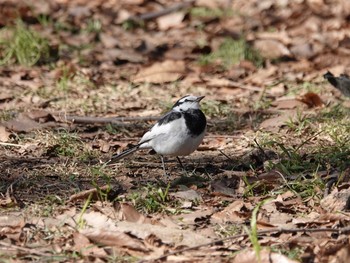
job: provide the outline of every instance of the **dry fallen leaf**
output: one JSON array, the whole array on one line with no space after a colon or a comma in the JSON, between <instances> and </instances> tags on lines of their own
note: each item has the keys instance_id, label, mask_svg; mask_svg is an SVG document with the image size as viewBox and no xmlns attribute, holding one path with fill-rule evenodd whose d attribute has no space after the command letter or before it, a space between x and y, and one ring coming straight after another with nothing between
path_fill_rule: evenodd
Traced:
<instances>
[{"instance_id":1,"label":"dry fallen leaf","mask_svg":"<svg viewBox=\"0 0 350 263\"><path fill-rule=\"evenodd\" d=\"M124 251L134 256L142 256L149 255L153 249L145 245L144 241L142 239L145 239L149 234L153 234L148 231L150 224L135 223L130 223L134 226L127 231L120 226L124 222L120 222L116 225L114 221L105 215L99 212L91 212L85 213L82 217L86 223L86 228L79 231L82 234L88 238L92 241L96 243L101 244L108 246L112 246L119 251ZM147 227L143 230L141 240L140 237L140 233L131 233L136 229L136 225L145 226ZM147 228L147 233L145 231Z\"/></svg>"},{"instance_id":2,"label":"dry fallen leaf","mask_svg":"<svg viewBox=\"0 0 350 263\"><path fill-rule=\"evenodd\" d=\"M302 102L298 100L293 98L294 99L283 99L281 98L272 103L273 107L274 106L278 109L292 109L301 108L305 108L305 106Z\"/></svg>"},{"instance_id":3,"label":"dry fallen leaf","mask_svg":"<svg viewBox=\"0 0 350 263\"><path fill-rule=\"evenodd\" d=\"M241 179L237 176L233 176L229 178L221 178L217 180L212 181L210 184L210 188L212 192L213 195L220 196L232 196L232 197L237 195L237 190L239 186L240 180Z\"/></svg>"},{"instance_id":4,"label":"dry fallen leaf","mask_svg":"<svg viewBox=\"0 0 350 263\"><path fill-rule=\"evenodd\" d=\"M178 220L179 224L184 225L193 225L201 221L205 221L205 220L210 218L210 217L213 213L213 209L206 209L208 210L203 209L201 210L199 210L189 213L178 215L171 217L175 220Z\"/></svg>"},{"instance_id":5,"label":"dry fallen leaf","mask_svg":"<svg viewBox=\"0 0 350 263\"><path fill-rule=\"evenodd\" d=\"M127 251L135 256L141 256L151 251L143 244L143 242L134 236L121 231L113 230L106 228L100 229L84 229L79 232L84 235L92 241L96 243L115 247L123 251Z\"/></svg>"},{"instance_id":6,"label":"dry fallen leaf","mask_svg":"<svg viewBox=\"0 0 350 263\"><path fill-rule=\"evenodd\" d=\"M322 208L329 212L331 212L349 210L350 193L350 189L344 189L339 191L335 188L330 194L321 200L320 204Z\"/></svg>"},{"instance_id":7,"label":"dry fallen leaf","mask_svg":"<svg viewBox=\"0 0 350 263\"><path fill-rule=\"evenodd\" d=\"M81 200L87 200L91 194L91 200L98 200L100 197L100 191L105 191L110 189L110 187L109 185L105 185L98 188L94 188L82 191L77 193L70 196L68 201L66 202L75 202Z\"/></svg>"},{"instance_id":8,"label":"dry fallen leaf","mask_svg":"<svg viewBox=\"0 0 350 263\"><path fill-rule=\"evenodd\" d=\"M104 55L104 59L114 61L114 63L119 64L126 63L124 62L139 63L144 62L145 58L140 54L132 50L123 50L115 48L113 49L105 49L103 55Z\"/></svg>"},{"instance_id":9,"label":"dry fallen leaf","mask_svg":"<svg viewBox=\"0 0 350 263\"><path fill-rule=\"evenodd\" d=\"M100 40L104 46L108 49L111 49L117 46L118 46L119 42L120 41L111 35L106 33L101 32L103 33L100 34Z\"/></svg>"},{"instance_id":10,"label":"dry fallen leaf","mask_svg":"<svg viewBox=\"0 0 350 263\"><path fill-rule=\"evenodd\" d=\"M24 113L20 113L16 119L10 120L4 123L5 126L10 130L16 132L28 132L33 130L38 129L41 127L41 124L35 121L28 117L28 115Z\"/></svg>"},{"instance_id":11,"label":"dry fallen leaf","mask_svg":"<svg viewBox=\"0 0 350 263\"><path fill-rule=\"evenodd\" d=\"M6 130L6 129L7 128L2 125L0 125L0 140L1 142L5 142L9 141L11 133Z\"/></svg>"},{"instance_id":12,"label":"dry fallen leaf","mask_svg":"<svg viewBox=\"0 0 350 263\"><path fill-rule=\"evenodd\" d=\"M182 199L186 200L193 201L197 200L198 201L202 200L201 196L198 193L198 192L192 189L188 189L190 190L178 191L176 193L170 194L173 196Z\"/></svg>"},{"instance_id":13,"label":"dry fallen leaf","mask_svg":"<svg viewBox=\"0 0 350 263\"><path fill-rule=\"evenodd\" d=\"M228 222L241 223L245 222L250 216L250 213L245 212L242 210L246 210L245 203L243 200L236 200L231 203L231 204L221 211L213 214L211 217L211 222L214 223L224 223Z\"/></svg>"},{"instance_id":14,"label":"dry fallen leaf","mask_svg":"<svg viewBox=\"0 0 350 263\"><path fill-rule=\"evenodd\" d=\"M262 220L267 223L274 226L275 227L283 227L287 228L293 226L291 227L295 226L290 223L293 217L291 213L285 213L278 211L277 206L275 202L270 202L264 205L259 213L259 220Z\"/></svg>"},{"instance_id":15,"label":"dry fallen leaf","mask_svg":"<svg viewBox=\"0 0 350 263\"><path fill-rule=\"evenodd\" d=\"M277 73L278 69L279 68L275 66L271 66L267 68L260 68L255 72L247 77L245 80L246 83L251 83L254 85L260 86L264 86L272 84L275 80L275 74Z\"/></svg>"},{"instance_id":16,"label":"dry fallen leaf","mask_svg":"<svg viewBox=\"0 0 350 263\"><path fill-rule=\"evenodd\" d=\"M107 229L111 231L117 230L114 220L113 220L107 216L99 212L96 212L93 211L83 214L82 218L85 220L87 228L88 227L94 229ZM75 215L75 217L78 217L78 215ZM78 221L77 219L76 222Z\"/></svg>"},{"instance_id":17,"label":"dry fallen leaf","mask_svg":"<svg viewBox=\"0 0 350 263\"><path fill-rule=\"evenodd\" d=\"M182 77L185 72L185 63L186 62L182 61L167 60L163 62L157 62L150 66L142 69L138 72L136 76L131 79L132 81L137 83L140 82L146 82L159 84L169 82L175 81Z\"/></svg>"},{"instance_id":18,"label":"dry fallen leaf","mask_svg":"<svg viewBox=\"0 0 350 263\"><path fill-rule=\"evenodd\" d=\"M134 222L121 221L123 222L118 222L118 227L117 225L118 230L125 232L130 233L140 238L144 239L151 234L154 234L161 239L164 243L169 244L174 244L178 246L181 245L189 246L193 246L193 244L202 244L210 242L214 237L209 238L205 236L198 234L197 231L193 231L189 229L180 229L180 225L176 228L171 227L167 226L133 223Z\"/></svg>"},{"instance_id":19,"label":"dry fallen leaf","mask_svg":"<svg viewBox=\"0 0 350 263\"><path fill-rule=\"evenodd\" d=\"M185 16L185 13L183 12L176 12L163 16L159 17L156 21L157 21L158 27L161 30L167 30L167 29L176 27L176 28L180 27Z\"/></svg>"},{"instance_id":20,"label":"dry fallen leaf","mask_svg":"<svg viewBox=\"0 0 350 263\"><path fill-rule=\"evenodd\" d=\"M309 43L301 43L303 44L298 44L293 46L290 48L291 52L297 59L301 59L304 58L308 59L314 55L314 52L311 44Z\"/></svg>"},{"instance_id":21,"label":"dry fallen leaf","mask_svg":"<svg viewBox=\"0 0 350 263\"><path fill-rule=\"evenodd\" d=\"M124 221L140 223L140 224L145 223L150 224L152 223L151 219L138 212L132 205L125 203L118 203L116 210L117 210L119 220Z\"/></svg>"},{"instance_id":22,"label":"dry fallen leaf","mask_svg":"<svg viewBox=\"0 0 350 263\"><path fill-rule=\"evenodd\" d=\"M335 255L331 255L330 258L329 263L348 263L350 260L350 245L348 240L348 243L343 245L343 247L337 251Z\"/></svg>"},{"instance_id":23,"label":"dry fallen leaf","mask_svg":"<svg viewBox=\"0 0 350 263\"><path fill-rule=\"evenodd\" d=\"M42 122L44 121L53 120L53 118L51 114L47 111L43 110L32 110L26 113L26 114L29 118L33 120Z\"/></svg>"},{"instance_id":24,"label":"dry fallen leaf","mask_svg":"<svg viewBox=\"0 0 350 263\"><path fill-rule=\"evenodd\" d=\"M267 263L298 263L298 261L293 260L281 254L275 253L270 251L266 249L263 249L265 250L260 251L260 261L258 261L256 253L254 250L246 250L242 252L237 254L231 262L234 263L250 263L254 262Z\"/></svg>"},{"instance_id":25,"label":"dry fallen leaf","mask_svg":"<svg viewBox=\"0 0 350 263\"><path fill-rule=\"evenodd\" d=\"M261 39L267 39L279 41L285 45L290 45L288 44L292 43L292 40L288 34L285 30L280 30L282 31L271 31L257 32L256 34L256 38Z\"/></svg>"},{"instance_id":26,"label":"dry fallen leaf","mask_svg":"<svg viewBox=\"0 0 350 263\"><path fill-rule=\"evenodd\" d=\"M102 257L106 257L107 255L106 251L102 248L101 248L96 245L92 244L88 238L84 235L78 232L75 232L74 234L73 232L74 248L76 250L84 256Z\"/></svg>"},{"instance_id":27,"label":"dry fallen leaf","mask_svg":"<svg viewBox=\"0 0 350 263\"><path fill-rule=\"evenodd\" d=\"M269 59L275 59L288 56L288 57L292 55L291 54L287 47L280 42L276 40L269 39L266 39L262 40L256 40L254 43L254 47L259 50L262 56Z\"/></svg>"},{"instance_id":28,"label":"dry fallen leaf","mask_svg":"<svg viewBox=\"0 0 350 263\"><path fill-rule=\"evenodd\" d=\"M0 236L10 238L16 241L19 241L21 236L22 230L25 224L24 218L22 216L16 215L2 215L4 216L0 216Z\"/></svg>"},{"instance_id":29,"label":"dry fallen leaf","mask_svg":"<svg viewBox=\"0 0 350 263\"><path fill-rule=\"evenodd\" d=\"M13 99L13 95L9 93L2 92L0 95L0 103L7 102L5 101L11 100Z\"/></svg>"},{"instance_id":30,"label":"dry fallen leaf","mask_svg":"<svg viewBox=\"0 0 350 263\"><path fill-rule=\"evenodd\" d=\"M288 111L286 112L282 115L276 116L265 120L260 124L260 128L270 131L278 131L280 127L281 127L287 123L285 122L292 121L293 121L297 115L297 112L293 110L294 111Z\"/></svg>"}]
</instances>

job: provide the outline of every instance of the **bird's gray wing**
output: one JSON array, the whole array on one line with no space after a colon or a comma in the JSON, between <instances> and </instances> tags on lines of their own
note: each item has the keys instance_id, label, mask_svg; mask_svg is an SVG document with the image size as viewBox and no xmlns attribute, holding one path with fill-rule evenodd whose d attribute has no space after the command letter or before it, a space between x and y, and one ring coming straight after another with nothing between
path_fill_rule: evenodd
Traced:
<instances>
[{"instance_id":1,"label":"bird's gray wing","mask_svg":"<svg viewBox=\"0 0 350 263\"><path fill-rule=\"evenodd\" d=\"M182 114L181 112L174 111L170 111L162 117L161 118L147 133L145 133L139 143L140 145L145 144L145 145L150 141L155 138L161 135L167 134L167 133L171 132L171 125L172 125L181 118Z\"/></svg>"}]
</instances>

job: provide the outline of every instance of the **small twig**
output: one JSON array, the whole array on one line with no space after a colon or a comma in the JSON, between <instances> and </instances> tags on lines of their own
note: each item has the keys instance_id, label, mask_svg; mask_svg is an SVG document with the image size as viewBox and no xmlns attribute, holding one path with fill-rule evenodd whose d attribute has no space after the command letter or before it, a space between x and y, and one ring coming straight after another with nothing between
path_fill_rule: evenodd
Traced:
<instances>
[{"instance_id":1,"label":"small twig","mask_svg":"<svg viewBox=\"0 0 350 263\"><path fill-rule=\"evenodd\" d=\"M286 233L315 232L330 232L334 233L345 234L350 232L350 226L346 227L344 227L339 229L327 228L312 228L300 229L296 228L288 229L282 228L272 229L262 230L257 232L257 235L261 236L262 235L267 234L278 233L283 234L281 233ZM162 256L151 260L154 261L161 260L173 255L179 254L185 252L198 249L202 247L216 245L214 244L219 244L224 242L243 237L248 237L248 233L242 233L244 234L239 234L229 237L202 244L195 246L182 249L168 253ZM142 260L138 262L146 262L146 260Z\"/></svg>"},{"instance_id":2,"label":"small twig","mask_svg":"<svg viewBox=\"0 0 350 263\"><path fill-rule=\"evenodd\" d=\"M260 151L265 157L267 160L268 158L268 157L265 152L264 150L257 141L255 137L253 140L258 147Z\"/></svg>"},{"instance_id":3,"label":"small twig","mask_svg":"<svg viewBox=\"0 0 350 263\"><path fill-rule=\"evenodd\" d=\"M191 5L195 2L194 0L191 0L184 2L172 5L173 6L167 7L158 11L142 14L138 16L133 16L128 19L131 21L133 21L138 23L142 21L145 21L155 19L159 17L164 16L171 13L187 7Z\"/></svg>"},{"instance_id":4,"label":"small twig","mask_svg":"<svg viewBox=\"0 0 350 263\"><path fill-rule=\"evenodd\" d=\"M0 142L0 145L5 146L20 147L25 147L25 146L17 144L8 143L2 142Z\"/></svg>"},{"instance_id":5,"label":"small twig","mask_svg":"<svg viewBox=\"0 0 350 263\"><path fill-rule=\"evenodd\" d=\"M91 195L96 195L96 197L99 193L99 191L107 191L111 188L110 187L109 185L105 185L100 187L97 188L97 187L90 189L82 191L81 191L76 194L71 195L66 203L69 203L74 202L80 200L86 200ZM92 196L92 198L95 198L95 196Z\"/></svg>"},{"instance_id":6,"label":"small twig","mask_svg":"<svg viewBox=\"0 0 350 263\"><path fill-rule=\"evenodd\" d=\"M257 101L260 103L263 99L264 95L267 93L268 95L269 92L267 90L267 86L264 86L262 90L261 88L260 91L259 97Z\"/></svg>"},{"instance_id":7,"label":"small twig","mask_svg":"<svg viewBox=\"0 0 350 263\"><path fill-rule=\"evenodd\" d=\"M68 122L80 124L113 124L118 125L125 126L125 122L133 122L140 121L144 122L151 121L155 121L159 120L162 116L143 116L121 117L100 117L82 116L68 115L62 112L51 113L57 122ZM236 114L254 114L258 113L265 114L274 114L283 113L284 111L272 109L266 110L253 110L249 111L242 109L233 109L232 112ZM220 120L211 120L208 124L215 124L222 123L226 122L225 118Z\"/></svg>"},{"instance_id":8,"label":"small twig","mask_svg":"<svg viewBox=\"0 0 350 263\"><path fill-rule=\"evenodd\" d=\"M251 91L255 91L260 92L263 90L259 87L250 85L245 85L238 82L230 81L229 85L230 87L234 87L247 90ZM270 94L270 92L265 89L264 92L267 92L265 93Z\"/></svg>"},{"instance_id":9,"label":"small twig","mask_svg":"<svg viewBox=\"0 0 350 263\"><path fill-rule=\"evenodd\" d=\"M320 130L322 131L320 131L317 133L311 136L301 143L295 150L295 152L297 151L304 145L311 140L319 135L325 131Z\"/></svg>"},{"instance_id":10,"label":"small twig","mask_svg":"<svg viewBox=\"0 0 350 263\"><path fill-rule=\"evenodd\" d=\"M134 117L117 117L113 118L115 119L122 122L133 121L153 121L161 119L159 118L161 117L151 116L136 116Z\"/></svg>"},{"instance_id":11,"label":"small twig","mask_svg":"<svg viewBox=\"0 0 350 263\"><path fill-rule=\"evenodd\" d=\"M69 122L81 124L109 124L124 125L124 122L133 121L152 121L160 119L157 117L148 116L144 117L97 117L79 116L67 115L57 114L53 114L57 119L58 121L65 122Z\"/></svg>"},{"instance_id":12,"label":"small twig","mask_svg":"<svg viewBox=\"0 0 350 263\"><path fill-rule=\"evenodd\" d=\"M220 135L216 134L214 135L207 135L205 136L205 140L212 139L221 138L225 138L240 139L242 138L242 135Z\"/></svg>"},{"instance_id":13,"label":"small twig","mask_svg":"<svg viewBox=\"0 0 350 263\"><path fill-rule=\"evenodd\" d=\"M65 98L61 97L56 97L58 98L54 98L44 101L43 103L39 104L39 108L45 108L49 106L51 102L56 102Z\"/></svg>"},{"instance_id":14,"label":"small twig","mask_svg":"<svg viewBox=\"0 0 350 263\"><path fill-rule=\"evenodd\" d=\"M289 188L290 188L288 184L288 182L282 173L277 170L274 170L274 172L275 172L280 175L280 176L284 182L287 186ZM294 192L292 189L291 190Z\"/></svg>"},{"instance_id":15,"label":"small twig","mask_svg":"<svg viewBox=\"0 0 350 263\"><path fill-rule=\"evenodd\" d=\"M34 254L39 256L48 257L52 257L52 254L49 254L38 251L36 249L28 248L11 244L9 244L5 242L0 241L0 246L4 247L1 249L9 249L18 250L26 252L30 254Z\"/></svg>"},{"instance_id":16,"label":"small twig","mask_svg":"<svg viewBox=\"0 0 350 263\"><path fill-rule=\"evenodd\" d=\"M265 94L269 94L269 91L267 90L267 86L264 86L261 90L260 88L259 94L259 98L257 99L257 103L259 103L259 105L262 101L265 95Z\"/></svg>"},{"instance_id":17,"label":"small twig","mask_svg":"<svg viewBox=\"0 0 350 263\"><path fill-rule=\"evenodd\" d=\"M289 190L293 192L295 194L297 194L295 190L293 189L292 188L289 184L285 177L284 176L280 171L276 170L275 171L279 176L280 174L280 176Z\"/></svg>"},{"instance_id":18,"label":"small twig","mask_svg":"<svg viewBox=\"0 0 350 263\"><path fill-rule=\"evenodd\" d=\"M9 161L14 161L18 162L16 161L25 162L34 162L40 160L48 159L48 157L28 157L22 158L11 156L1 156L0 154L0 162Z\"/></svg>"},{"instance_id":19,"label":"small twig","mask_svg":"<svg viewBox=\"0 0 350 263\"><path fill-rule=\"evenodd\" d=\"M249 91L260 92L262 91L262 88L257 86L249 85L227 79L222 79L223 81L222 85L218 85L218 83L211 83L209 78L203 78L204 81L208 82L207 84L210 86L214 86L220 88L220 87L237 88L244 89ZM269 91L265 89L264 93L271 94L271 95L273 94Z\"/></svg>"},{"instance_id":20,"label":"small twig","mask_svg":"<svg viewBox=\"0 0 350 263\"><path fill-rule=\"evenodd\" d=\"M233 159L226 154L220 149L217 150L230 161L233 162Z\"/></svg>"}]
</instances>

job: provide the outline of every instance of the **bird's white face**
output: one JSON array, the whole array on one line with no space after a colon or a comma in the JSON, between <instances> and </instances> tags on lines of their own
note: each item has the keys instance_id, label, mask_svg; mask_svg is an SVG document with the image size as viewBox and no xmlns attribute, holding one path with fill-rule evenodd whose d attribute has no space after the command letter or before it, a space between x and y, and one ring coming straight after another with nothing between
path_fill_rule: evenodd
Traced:
<instances>
[{"instance_id":1,"label":"bird's white face","mask_svg":"<svg viewBox=\"0 0 350 263\"><path fill-rule=\"evenodd\" d=\"M191 109L199 109L200 107L199 102L205 97L203 96L199 96L199 97L191 95L187 95L178 100L174 105L172 109L176 111L185 111Z\"/></svg>"}]
</instances>

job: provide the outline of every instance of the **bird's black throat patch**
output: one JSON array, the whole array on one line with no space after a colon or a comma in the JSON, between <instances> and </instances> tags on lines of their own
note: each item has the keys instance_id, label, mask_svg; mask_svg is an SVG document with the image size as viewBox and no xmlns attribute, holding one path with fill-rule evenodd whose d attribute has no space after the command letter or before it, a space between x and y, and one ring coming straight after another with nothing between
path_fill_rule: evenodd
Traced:
<instances>
[{"instance_id":1,"label":"bird's black throat patch","mask_svg":"<svg viewBox=\"0 0 350 263\"><path fill-rule=\"evenodd\" d=\"M207 122L206 123L206 118L202 111L199 109L190 109L181 113L184 115L186 126L188 127L190 135L195 136L199 135L205 130Z\"/></svg>"}]
</instances>

